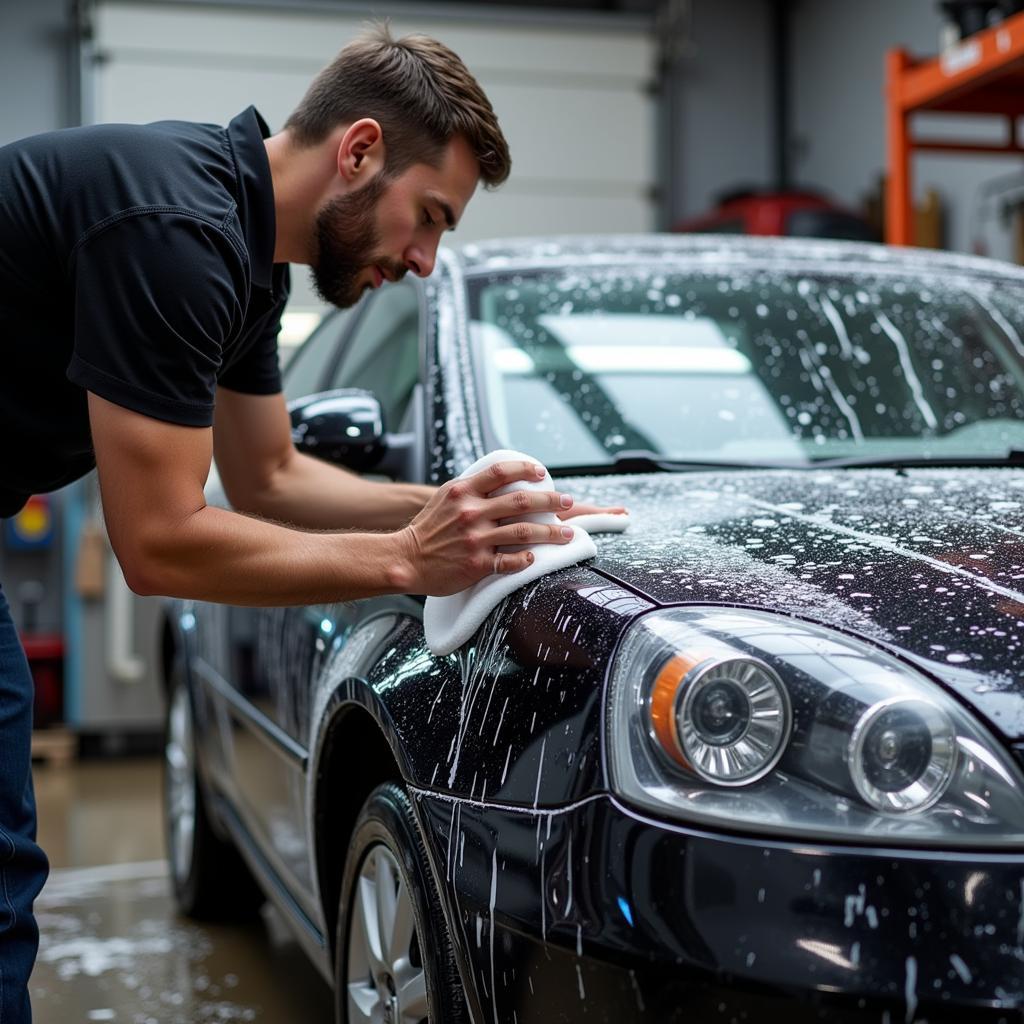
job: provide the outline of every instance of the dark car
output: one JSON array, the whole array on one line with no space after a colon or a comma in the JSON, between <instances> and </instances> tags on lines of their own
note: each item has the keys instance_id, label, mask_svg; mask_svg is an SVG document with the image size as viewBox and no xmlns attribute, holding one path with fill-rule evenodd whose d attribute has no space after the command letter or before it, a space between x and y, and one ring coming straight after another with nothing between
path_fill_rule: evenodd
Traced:
<instances>
[{"instance_id":1,"label":"dark car","mask_svg":"<svg viewBox=\"0 0 1024 1024\"><path fill-rule=\"evenodd\" d=\"M329 606L253 609L176 602L168 629L167 809L171 868L181 908L197 916L249 910L266 894L280 907L335 992L339 1022L752 1021L1020 1021L1024 998L1024 270L990 261L845 243L665 236L494 243L443 253L432 279L392 285L323 325L293 360L286 379L297 443L324 456L410 480L443 482L495 447L519 448L544 462L569 494L631 510L629 532L597 538L598 557L535 581L508 597L457 652L435 658L424 643L422 598L404 595Z\"/></svg>"}]
</instances>

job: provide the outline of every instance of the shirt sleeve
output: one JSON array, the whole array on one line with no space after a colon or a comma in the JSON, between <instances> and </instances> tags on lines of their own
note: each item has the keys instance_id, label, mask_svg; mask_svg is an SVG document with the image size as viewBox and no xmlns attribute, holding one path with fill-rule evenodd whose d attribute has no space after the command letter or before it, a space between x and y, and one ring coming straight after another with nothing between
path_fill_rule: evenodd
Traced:
<instances>
[{"instance_id":1,"label":"shirt sleeve","mask_svg":"<svg viewBox=\"0 0 1024 1024\"><path fill-rule=\"evenodd\" d=\"M289 292L289 274L287 266L283 266L279 275L275 267L274 302L251 330L252 340L241 345L237 356L233 356L219 375L218 383L231 390L247 394L262 395L276 394L282 390L282 382L279 357L278 340L282 316Z\"/></svg>"},{"instance_id":2,"label":"shirt sleeve","mask_svg":"<svg viewBox=\"0 0 1024 1024\"><path fill-rule=\"evenodd\" d=\"M237 297L244 289L242 259L222 231L208 222L184 213L148 213L125 218L90 237L78 248L73 269L75 293L74 351L66 373L69 380L113 403L157 419L188 426L212 425L215 389L225 347L243 316Z\"/></svg>"}]
</instances>

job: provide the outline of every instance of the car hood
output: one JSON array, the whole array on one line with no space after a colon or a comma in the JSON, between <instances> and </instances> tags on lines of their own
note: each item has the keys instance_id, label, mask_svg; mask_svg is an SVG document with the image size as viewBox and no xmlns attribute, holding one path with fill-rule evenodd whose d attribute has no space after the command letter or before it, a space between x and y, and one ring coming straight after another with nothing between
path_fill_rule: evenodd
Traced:
<instances>
[{"instance_id":1,"label":"car hood","mask_svg":"<svg viewBox=\"0 0 1024 1024\"><path fill-rule=\"evenodd\" d=\"M633 518L627 534L597 537L597 569L660 604L700 603L750 607L794 615L859 635L912 662L955 691L1007 739L1024 738L1024 471L1013 469L927 469L906 471L845 469L826 471L740 471L570 478L557 483L581 500L627 505Z\"/></svg>"}]
</instances>

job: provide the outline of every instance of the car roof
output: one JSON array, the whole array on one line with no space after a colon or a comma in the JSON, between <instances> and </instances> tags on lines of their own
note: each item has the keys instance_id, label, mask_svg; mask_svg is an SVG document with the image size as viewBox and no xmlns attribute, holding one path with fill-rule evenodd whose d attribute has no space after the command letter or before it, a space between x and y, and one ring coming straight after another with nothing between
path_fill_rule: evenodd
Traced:
<instances>
[{"instance_id":1,"label":"car roof","mask_svg":"<svg viewBox=\"0 0 1024 1024\"><path fill-rule=\"evenodd\" d=\"M944 251L837 240L702 234L651 234L643 235L585 235L500 239L467 243L446 253L463 275L529 268L611 264L625 262L676 260L713 267L715 263L749 264L758 269L768 269L774 263L790 268L795 264L808 264L808 271L821 264L828 264L833 271L839 263L861 271L879 270L907 272L913 274L964 274L1024 283L1024 267L998 260Z\"/></svg>"}]
</instances>

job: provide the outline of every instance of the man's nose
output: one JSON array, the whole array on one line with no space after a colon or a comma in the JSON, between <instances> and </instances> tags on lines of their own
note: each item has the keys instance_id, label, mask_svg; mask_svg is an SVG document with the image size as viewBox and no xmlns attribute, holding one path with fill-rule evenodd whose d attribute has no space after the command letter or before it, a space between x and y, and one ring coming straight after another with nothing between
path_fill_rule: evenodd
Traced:
<instances>
[{"instance_id":1,"label":"man's nose","mask_svg":"<svg viewBox=\"0 0 1024 1024\"><path fill-rule=\"evenodd\" d=\"M406 255L406 268L420 277L428 277L433 272L436 256L436 249L429 251L419 248L409 249Z\"/></svg>"}]
</instances>

